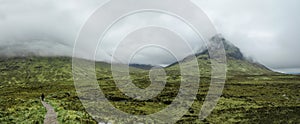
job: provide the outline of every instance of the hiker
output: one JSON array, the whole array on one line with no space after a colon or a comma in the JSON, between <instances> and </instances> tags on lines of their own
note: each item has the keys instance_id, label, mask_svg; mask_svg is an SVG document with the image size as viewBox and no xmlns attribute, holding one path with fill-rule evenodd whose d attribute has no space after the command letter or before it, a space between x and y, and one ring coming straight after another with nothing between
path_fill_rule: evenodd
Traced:
<instances>
[{"instance_id":1,"label":"hiker","mask_svg":"<svg viewBox=\"0 0 300 124\"><path fill-rule=\"evenodd\" d=\"M42 93L41 97L42 101L44 101L44 97L45 97L43 93Z\"/></svg>"}]
</instances>

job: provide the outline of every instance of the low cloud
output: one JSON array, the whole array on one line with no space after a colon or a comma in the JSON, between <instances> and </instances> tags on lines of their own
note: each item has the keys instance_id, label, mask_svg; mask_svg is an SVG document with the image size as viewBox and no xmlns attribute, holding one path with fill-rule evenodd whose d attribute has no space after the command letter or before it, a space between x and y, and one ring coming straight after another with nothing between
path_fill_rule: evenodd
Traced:
<instances>
[{"instance_id":1,"label":"low cloud","mask_svg":"<svg viewBox=\"0 0 300 124\"><path fill-rule=\"evenodd\" d=\"M241 1L233 0L195 0L198 5L206 12L213 22L220 33L221 33L229 40L239 47L246 56L250 57L263 64L274 69L285 69L285 68L297 70L300 66L300 57L296 54L300 53L300 34L299 36L300 28L300 14L299 16L300 7L299 9L300 1L296 0L263 0L265 1L257 0L245 0Z\"/></svg>"},{"instance_id":2,"label":"low cloud","mask_svg":"<svg viewBox=\"0 0 300 124\"><path fill-rule=\"evenodd\" d=\"M44 56L51 55L72 55L72 49L78 30L79 32L80 27L96 5L98 5L100 1L86 1L80 0L76 1L66 0L62 1L42 0L0 0L0 55L10 56L31 54L44 55Z\"/></svg>"},{"instance_id":3,"label":"low cloud","mask_svg":"<svg viewBox=\"0 0 300 124\"><path fill-rule=\"evenodd\" d=\"M300 19L299 8L300 2L297 0L288 0L284 1L280 0L246 0L242 1L232 0L194 0L194 2L204 10L211 19L219 32L227 39L240 48L244 54L269 67L279 70L289 69L294 71L300 68L300 57L296 54L300 53L300 34ZM92 1L80 0L75 1L69 0L60 1L44 0L0 0L0 56L12 56L34 54L45 56L51 55L52 56L56 55L71 56L76 37L81 27L89 16L104 0L90 0ZM137 62L141 63L149 61L149 58L145 58L145 55L157 55L146 53L147 49L139 58L134 58ZM154 63L166 64L171 61L164 60L173 58L169 56L167 57L160 57L163 59ZM101 53L105 54L114 48L113 43L105 46L107 50ZM200 49L204 44L195 44L199 42L190 42ZM130 26L136 23L128 21L124 25ZM103 55L105 60L109 59L110 55ZM140 17L140 21L149 19ZM175 26L181 26L177 24L172 24Z\"/></svg>"}]
</instances>

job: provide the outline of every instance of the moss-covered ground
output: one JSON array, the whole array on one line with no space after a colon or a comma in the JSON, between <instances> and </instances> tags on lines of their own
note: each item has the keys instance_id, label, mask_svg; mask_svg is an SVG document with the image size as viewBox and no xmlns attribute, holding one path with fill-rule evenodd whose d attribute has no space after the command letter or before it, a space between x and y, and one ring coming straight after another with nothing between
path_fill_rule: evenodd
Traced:
<instances>
[{"instance_id":1,"label":"moss-covered ground","mask_svg":"<svg viewBox=\"0 0 300 124\"><path fill-rule=\"evenodd\" d=\"M196 101L186 114L176 123L300 123L300 76L292 75L287 75L275 73L252 63L242 60L228 59L228 71L226 83L221 97L216 107L208 118L202 121L198 119L198 115L208 90L210 79L210 66L206 56L199 56L199 66L201 73L201 81ZM39 98L42 93L46 94L46 101L54 107L58 115L58 121L61 123L97 123L85 110L77 96L72 77L72 63L71 58L63 57L28 57L24 58L0 58L0 123L43 123L44 117L46 112L41 103ZM96 63L96 69L98 82L106 96L115 107L125 112L140 115L145 115L157 112L169 105L176 96L180 85L180 71L176 65L166 68L167 76L167 83L165 89L156 97L150 100L142 101L132 99L125 95L115 86L111 73L109 64L101 63ZM148 71L130 68L134 70L131 74L131 78L136 85L143 88L149 86Z\"/></svg>"}]
</instances>

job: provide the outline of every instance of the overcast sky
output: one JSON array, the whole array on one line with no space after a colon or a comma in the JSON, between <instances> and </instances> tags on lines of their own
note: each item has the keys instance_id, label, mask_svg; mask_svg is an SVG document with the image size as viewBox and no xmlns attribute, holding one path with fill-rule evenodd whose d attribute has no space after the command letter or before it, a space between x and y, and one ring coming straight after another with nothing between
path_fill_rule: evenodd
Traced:
<instances>
[{"instance_id":1,"label":"overcast sky","mask_svg":"<svg viewBox=\"0 0 300 124\"><path fill-rule=\"evenodd\" d=\"M218 32L222 34L227 39L240 48L245 55L269 67L279 71L292 72L300 72L300 34L300 23L300 0L194 0L196 4L202 8L207 14L214 24ZM80 28L92 12L101 4L103 0L61 0L57 1L49 0L0 0L0 55L6 55L10 56L19 55L24 55L32 53L40 55L72 55L73 45ZM144 58L149 61L145 56L153 56L157 58L155 53L151 53L146 50L140 53L141 58L135 58L136 62L142 63ZM172 57L161 57L162 59L153 63L167 64L168 62L173 61ZM125 25L128 26L136 24L129 19L119 26ZM180 23L176 23L178 28L188 32L189 29L183 27ZM193 50L200 49L202 44L196 44ZM149 19L140 17L140 21L150 20ZM107 44L107 48L111 48L112 44ZM134 20L139 20L137 15ZM170 21L170 18L166 17L165 19ZM166 52L164 55L169 56Z\"/></svg>"}]
</instances>

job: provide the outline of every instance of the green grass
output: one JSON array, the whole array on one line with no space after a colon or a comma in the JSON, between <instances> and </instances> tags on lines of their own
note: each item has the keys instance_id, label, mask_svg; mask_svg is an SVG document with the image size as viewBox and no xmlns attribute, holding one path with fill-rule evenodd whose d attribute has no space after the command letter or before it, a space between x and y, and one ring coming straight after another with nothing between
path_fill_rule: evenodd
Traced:
<instances>
[{"instance_id":1,"label":"green grass","mask_svg":"<svg viewBox=\"0 0 300 124\"><path fill-rule=\"evenodd\" d=\"M300 123L300 76L279 74L263 68L259 65L243 60L238 60L231 58L228 59L228 73L225 87L220 100L210 116L201 122L198 118L198 115L208 90L210 79L210 62L207 55L198 56L199 67L201 74L201 81L197 98L193 105L178 123L277 123ZM0 123L41 123L43 122L46 111L40 102L39 97L42 93L46 94L46 101L53 106L58 114L58 121L61 123L97 123L85 110L77 96L73 82L71 58L63 57L29 57L25 58L0 58ZM169 105L177 95L180 84L180 71L177 65L166 68L167 78L167 83L162 93L150 100L142 101L130 98L122 93L115 85L111 73L109 64L101 63L96 63L96 69L98 82L104 92L107 99L118 109L128 113L140 115L145 115L157 112ZM130 73L133 83L142 88L146 88L151 83L147 75L149 71L133 68L129 68L132 72Z\"/></svg>"}]
</instances>

